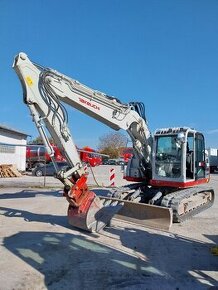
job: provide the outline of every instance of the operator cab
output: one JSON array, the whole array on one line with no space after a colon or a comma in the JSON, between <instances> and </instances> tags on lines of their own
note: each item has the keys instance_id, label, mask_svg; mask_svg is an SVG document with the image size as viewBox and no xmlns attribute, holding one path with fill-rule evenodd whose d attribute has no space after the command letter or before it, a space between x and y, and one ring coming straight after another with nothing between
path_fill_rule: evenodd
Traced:
<instances>
[{"instance_id":1,"label":"operator cab","mask_svg":"<svg viewBox=\"0 0 218 290\"><path fill-rule=\"evenodd\" d=\"M180 128L172 128L160 129L155 132L152 159L152 178L150 182L151 185L158 186L181 187L181 188L188 187L207 182L209 181L209 167L206 161L205 154L205 147L204 136L200 133L192 129L185 127Z\"/></svg>"}]
</instances>

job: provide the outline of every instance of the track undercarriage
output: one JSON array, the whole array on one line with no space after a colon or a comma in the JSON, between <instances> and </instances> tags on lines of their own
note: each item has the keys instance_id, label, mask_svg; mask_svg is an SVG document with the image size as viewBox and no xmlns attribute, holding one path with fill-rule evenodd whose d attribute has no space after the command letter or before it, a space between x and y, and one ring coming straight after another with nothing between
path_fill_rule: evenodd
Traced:
<instances>
[{"instance_id":1,"label":"track undercarriage","mask_svg":"<svg viewBox=\"0 0 218 290\"><path fill-rule=\"evenodd\" d=\"M166 195L162 200L161 205L163 206L172 208L173 212L173 222L182 222L205 210L213 205L214 201L214 191L212 188L208 187L198 186L199 187L188 188L180 190L178 190L172 193Z\"/></svg>"}]
</instances>

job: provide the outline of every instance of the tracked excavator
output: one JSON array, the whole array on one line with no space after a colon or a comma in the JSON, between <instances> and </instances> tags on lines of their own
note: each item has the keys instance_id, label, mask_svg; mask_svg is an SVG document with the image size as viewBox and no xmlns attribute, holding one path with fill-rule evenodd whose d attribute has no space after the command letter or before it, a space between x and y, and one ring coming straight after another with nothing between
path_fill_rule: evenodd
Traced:
<instances>
[{"instance_id":1,"label":"tracked excavator","mask_svg":"<svg viewBox=\"0 0 218 290\"><path fill-rule=\"evenodd\" d=\"M148 127L143 104L138 102L122 103L119 99L88 87L82 83L52 69L44 67L31 61L26 54L21 52L15 57L13 66L22 84L24 103L28 106L33 119L57 171L56 177L64 184L64 195L69 203L68 212L68 219L70 224L81 229L93 232L98 232L107 225L115 218L120 219L150 227L168 229L173 222L181 222L204 210L212 205L214 200L214 190L207 185L209 178L209 166L205 153L205 143L203 134L193 129L186 127L176 127L159 129L152 135ZM134 153L127 166L124 178L133 183L106 191L106 194L100 196L88 188L86 175L71 134L68 127L68 115L64 103L88 115L115 130L123 129L128 133L132 141ZM55 161L53 148L49 142L48 132L69 164L68 171L59 171ZM79 127L79 122L75 127Z\"/></svg>"}]
</instances>

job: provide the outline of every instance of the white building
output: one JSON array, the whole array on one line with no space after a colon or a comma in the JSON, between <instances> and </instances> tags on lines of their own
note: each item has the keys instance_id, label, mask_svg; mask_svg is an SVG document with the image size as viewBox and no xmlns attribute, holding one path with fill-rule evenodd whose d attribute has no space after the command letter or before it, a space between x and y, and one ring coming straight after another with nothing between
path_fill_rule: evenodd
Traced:
<instances>
[{"instance_id":1,"label":"white building","mask_svg":"<svg viewBox=\"0 0 218 290\"><path fill-rule=\"evenodd\" d=\"M22 132L9 128L6 126L0 124L0 165L3 164L12 164L16 165L17 169L21 171L25 171L26 167L26 151L27 137L28 135ZM13 146L13 144L17 145L19 146Z\"/></svg>"}]
</instances>

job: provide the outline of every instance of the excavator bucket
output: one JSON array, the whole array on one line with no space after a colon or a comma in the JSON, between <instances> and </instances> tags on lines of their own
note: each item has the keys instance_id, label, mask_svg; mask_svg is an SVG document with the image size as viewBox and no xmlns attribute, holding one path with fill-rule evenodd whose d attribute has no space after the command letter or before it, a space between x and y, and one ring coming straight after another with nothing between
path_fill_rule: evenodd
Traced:
<instances>
[{"instance_id":1,"label":"excavator bucket","mask_svg":"<svg viewBox=\"0 0 218 290\"><path fill-rule=\"evenodd\" d=\"M89 207L85 206L84 210L78 209L70 205L69 204L68 211L68 220L71 225L77 228L92 232L98 232L106 226L117 212L121 209L122 205L121 204L116 206L104 207L99 197L94 195L94 193L90 191L89 194L89 199L91 199L91 201L88 206Z\"/></svg>"},{"instance_id":2,"label":"excavator bucket","mask_svg":"<svg viewBox=\"0 0 218 290\"><path fill-rule=\"evenodd\" d=\"M117 204L117 206L104 206L102 202L98 196L94 192L89 190L86 182L88 178L84 175L79 179L78 179L74 186L71 188L70 192L65 192L64 195L67 199L69 203L68 212L68 220L71 225L80 229L87 231L94 232L98 232L108 224L112 218L121 208L123 204Z\"/></svg>"}]
</instances>

